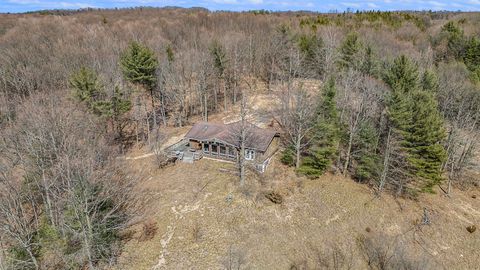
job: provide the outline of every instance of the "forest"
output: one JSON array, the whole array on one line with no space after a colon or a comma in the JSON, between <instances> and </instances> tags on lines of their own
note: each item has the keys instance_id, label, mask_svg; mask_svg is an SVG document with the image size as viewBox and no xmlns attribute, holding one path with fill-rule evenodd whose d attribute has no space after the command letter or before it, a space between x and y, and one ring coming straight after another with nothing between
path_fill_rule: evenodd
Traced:
<instances>
[{"instance_id":1,"label":"forest","mask_svg":"<svg viewBox=\"0 0 480 270\"><path fill-rule=\"evenodd\" d=\"M143 206L135 186L142 180L125 166L120 158L137 146L153 147L165 138L166 129L191 125L242 104L244 97L261 90L278 98L280 105L273 115L281 130L282 145L279 160L297 174L313 180L327 173L342 175L366 186L377 196L383 194L415 201L421 195L441 192L450 197L452 189L478 188L480 130L480 14L455 12L366 12L325 14L309 12L270 12L266 11L232 12L214 12L197 8L134 8L114 10L47 11L24 14L0 14L0 269L104 269L114 266L122 248L122 231L135 222Z\"/></svg>"}]
</instances>

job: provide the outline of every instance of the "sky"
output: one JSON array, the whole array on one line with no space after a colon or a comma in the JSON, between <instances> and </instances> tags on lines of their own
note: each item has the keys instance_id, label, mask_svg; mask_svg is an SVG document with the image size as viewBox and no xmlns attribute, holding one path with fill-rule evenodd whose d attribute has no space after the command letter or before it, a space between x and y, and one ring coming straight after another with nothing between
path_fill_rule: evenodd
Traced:
<instances>
[{"instance_id":1,"label":"sky","mask_svg":"<svg viewBox=\"0 0 480 270\"><path fill-rule=\"evenodd\" d=\"M292 0L190 0L161 0L159 1L149 0L62 0L58 1L52 0L0 0L0 12L3 13L9 12L13 13L49 9L75 9L91 7L94 8L120 8L140 6L151 6L156 7L169 6L192 7L203 7L212 10L227 10L236 11L262 9L275 11L298 10L307 10L325 12L335 10L340 12L348 9L353 11L358 10L445 10L480 11L480 0L374 0L302 0L298 1Z\"/></svg>"}]
</instances>

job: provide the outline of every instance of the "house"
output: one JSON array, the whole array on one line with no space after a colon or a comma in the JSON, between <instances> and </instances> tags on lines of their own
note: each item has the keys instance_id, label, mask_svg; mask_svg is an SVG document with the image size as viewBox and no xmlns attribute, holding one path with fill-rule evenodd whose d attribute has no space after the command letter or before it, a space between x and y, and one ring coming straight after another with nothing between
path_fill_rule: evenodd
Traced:
<instances>
[{"instance_id":1,"label":"house","mask_svg":"<svg viewBox=\"0 0 480 270\"><path fill-rule=\"evenodd\" d=\"M171 153L183 161L192 163L195 160L205 157L221 160L236 162L239 157L241 138L240 136L242 128L241 122L236 122L228 124L222 124L207 122L198 122L187 133L182 141L168 148ZM258 171L264 172L271 158L278 148L279 142L279 133L274 130L261 128L251 123L246 123L243 128L245 141L245 150L244 157L247 162L255 166Z\"/></svg>"}]
</instances>

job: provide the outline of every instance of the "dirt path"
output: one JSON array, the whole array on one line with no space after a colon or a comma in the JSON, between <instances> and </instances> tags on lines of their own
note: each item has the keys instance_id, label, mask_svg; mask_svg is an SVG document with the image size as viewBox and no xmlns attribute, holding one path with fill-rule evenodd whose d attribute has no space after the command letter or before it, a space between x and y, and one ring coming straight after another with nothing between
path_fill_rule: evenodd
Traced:
<instances>
[{"instance_id":1,"label":"dirt path","mask_svg":"<svg viewBox=\"0 0 480 270\"><path fill-rule=\"evenodd\" d=\"M127 157L124 159L129 160L135 160L147 158L156 155L153 153L147 153L139 156L131 157Z\"/></svg>"}]
</instances>

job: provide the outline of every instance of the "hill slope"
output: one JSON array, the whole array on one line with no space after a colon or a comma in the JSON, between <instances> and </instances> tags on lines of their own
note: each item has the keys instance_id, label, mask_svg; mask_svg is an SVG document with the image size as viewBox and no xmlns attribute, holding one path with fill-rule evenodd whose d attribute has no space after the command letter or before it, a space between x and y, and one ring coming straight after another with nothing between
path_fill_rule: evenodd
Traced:
<instances>
[{"instance_id":1,"label":"hill slope","mask_svg":"<svg viewBox=\"0 0 480 270\"><path fill-rule=\"evenodd\" d=\"M477 233L471 234L464 228L480 222L480 200L471 198L472 193L455 191L452 199L439 194L422 196L417 202L393 199L389 194L376 198L368 187L344 178L328 174L316 180L298 179L290 170L275 162L261 181L251 179L247 190L239 191L236 184L236 177L225 171L234 170L231 164L218 162L204 159L194 164L177 164L158 171L149 166L153 162L147 158L130 162L149 178L142 184L143 194L149 194L148 215L157 223L158 231L153 238L145 241L140 240L142 225L133 227L134 235L126 244L116 269L216 269L241 264L240 269L291 269L294 265L311 269L333 267L332 255L338 256L343 270L351 265L355 269L366 268L366 252L361 245L370 245L380 249L386 249L388 254L408 254L410 258L400 263L410 263L426 269L475 269L479 263L477 253L480 242ZM284 196L283 204L274 204L263 196L265 191L275 190ZM424 209L427 209L431 225L420 225Z\"/></svg>"}]
</instances>

